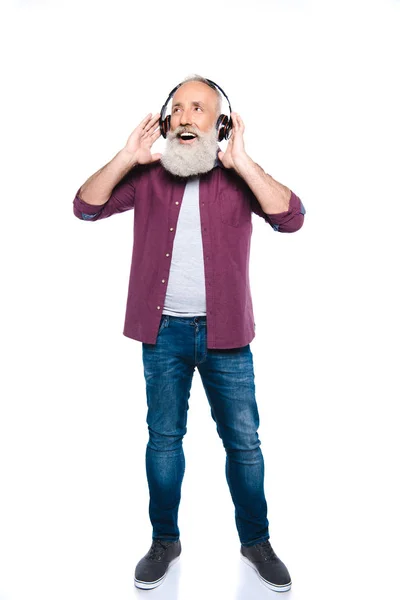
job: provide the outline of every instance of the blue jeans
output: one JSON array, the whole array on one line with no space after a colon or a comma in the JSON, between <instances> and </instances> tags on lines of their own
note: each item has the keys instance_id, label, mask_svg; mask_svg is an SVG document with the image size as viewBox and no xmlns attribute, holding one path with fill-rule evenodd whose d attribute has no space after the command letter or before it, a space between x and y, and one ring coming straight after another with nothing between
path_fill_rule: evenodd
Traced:
<instances>
[{"instance_id":1,"label":"blue jeans","mask_svg":"<svg viewBox=\"0 0 400 600\"><path fill-rule=\"evenodd\" d=\"M150 496L149 514L153 529L153 537L173 541L179 539L178 514L185 463L182 441L187 429L187 410L194 369L198 368L216 426L226 452L226 478L235 509L235 521L241 545L250 546L269 539L266 501L264 493L264 463L258 435L259 417L255 396L253 361L250 345L233 349L207 349L207 325L205 316L191 317L176 317L162 314L156 344L142 343L142 351L148 410L147 417L149 439L146 449L146 470Z\"/></svg>"}]
</instances>

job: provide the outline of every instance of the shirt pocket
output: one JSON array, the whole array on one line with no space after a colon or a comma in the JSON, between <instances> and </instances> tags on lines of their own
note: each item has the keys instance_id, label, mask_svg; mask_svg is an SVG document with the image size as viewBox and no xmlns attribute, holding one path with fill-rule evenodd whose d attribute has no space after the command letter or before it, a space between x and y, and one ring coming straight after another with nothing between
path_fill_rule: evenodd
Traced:
<instances>
[{"instance_id":1,"label":"shirt pocket","mask_svg":"<svg viewBox=\"0 0 400 600\"><path fill-rule=\"evenodd\" d=\"M221 221L225 224L235 227L237 227L247 222L251 221L251 208L250 203L246 198L243 192L237 188L233 188L228 190L222 190L219 195L219 206Z\"/></svg>"}]
</instances>

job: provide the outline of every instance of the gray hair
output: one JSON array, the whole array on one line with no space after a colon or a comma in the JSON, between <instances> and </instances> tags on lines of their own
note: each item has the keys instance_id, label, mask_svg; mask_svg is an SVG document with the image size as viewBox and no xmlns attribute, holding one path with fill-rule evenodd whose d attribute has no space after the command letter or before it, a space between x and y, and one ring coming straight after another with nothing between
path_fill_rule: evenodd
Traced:
<instances>
[{"instance_id":1,"label":"gray hair","mask_svg":"<svg viewBox=\"0 0 400 600\"><path fill-rule=\"evenodd\" d=\"M206 84L207 85L216 92L217 96L217 109L218 117L221 113L222 107L222 98L220 93L218 89L208 83L207 79L197 74L193 74L186 77L182 82L182 84L185 83L192 81L198 81Z\"/></svg>"}]
</instances>

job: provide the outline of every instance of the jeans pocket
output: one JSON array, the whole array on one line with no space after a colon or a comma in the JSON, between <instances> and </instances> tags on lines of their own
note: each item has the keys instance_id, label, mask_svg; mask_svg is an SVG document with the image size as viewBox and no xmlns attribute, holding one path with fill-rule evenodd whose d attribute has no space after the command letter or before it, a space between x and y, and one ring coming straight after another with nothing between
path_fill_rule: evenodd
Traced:
<instances>
[{"instance_id":1,"label":"jeans pocket","mask_svg":"<svg viewBox=\"0 0 400 600\"><path fill-rule=\"evenodd\" d=\"M160 322L158 332L158 336L168 324L168 315L162 315Z\"/></svg>"}]
</instances>

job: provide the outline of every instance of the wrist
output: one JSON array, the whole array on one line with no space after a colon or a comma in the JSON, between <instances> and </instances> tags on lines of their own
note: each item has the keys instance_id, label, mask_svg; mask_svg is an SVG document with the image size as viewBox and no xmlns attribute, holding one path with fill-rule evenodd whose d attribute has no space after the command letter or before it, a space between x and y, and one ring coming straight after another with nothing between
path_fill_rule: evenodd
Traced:
<instances>
[{"instance_id":1,"label":"wrist","mask_svg":"<svg viewBox=\"0 0 400 600\"><path fill-rule=\"evenodd\" d=\"M255 164L250 157L250 156L245 153L238 158L235 157L234 163L235 169L239 175L243 176L246 172L247 173L253 169L254 169L255 165Z\"/></svg>"},{"instance_id":2,"label":"wrist","mask_svg":"<svg viewBox=\"0 0 400 600\"><path fill-rule=\"evenodd\" d=\"M118 156L123 164L130 167L131 168L138 164L136 158L136 153L133 153L130 151L125 147L118 153Z\"/></svg>"}]
</instances>

